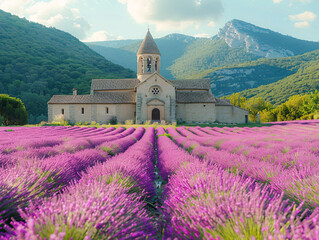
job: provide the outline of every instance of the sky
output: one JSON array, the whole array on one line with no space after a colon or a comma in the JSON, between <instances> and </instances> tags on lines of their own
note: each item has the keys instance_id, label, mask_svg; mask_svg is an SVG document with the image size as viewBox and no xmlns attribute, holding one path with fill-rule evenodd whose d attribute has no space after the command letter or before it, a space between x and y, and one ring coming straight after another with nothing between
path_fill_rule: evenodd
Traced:
<instances>
[{"instance_id":1,"label":"sky","mask_svg":"<svg viewBox=\"0 0 319 240\"><path fill-rule=\"evenodd\" d=\"M0 9L31 21L40 23L49 27L53 27L70 33L82 41L101 41L127 39L143 39L149 27L153 37L158 38L173 33L179 33L199 37L210 37L216 35L220 29L229 21L233 19L239 19L283 34L310 41L319 41L319 0L0 0Z\"/></svg>"}]
</instances>

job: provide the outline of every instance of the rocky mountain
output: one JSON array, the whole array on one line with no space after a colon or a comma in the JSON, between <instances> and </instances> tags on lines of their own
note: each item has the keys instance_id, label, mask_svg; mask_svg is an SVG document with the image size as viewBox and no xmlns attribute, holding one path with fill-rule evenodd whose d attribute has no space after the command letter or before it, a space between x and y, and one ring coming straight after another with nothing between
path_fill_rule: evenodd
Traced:
<instances>
[{"instance_id":1,"label":"rocky mountain","mask_svg":"<svg viewBox=\"0 0 319 240\"><path fill-rule=\"evenodd\" d=\"M62 31L52 28L48 28L42 25L27 21L0 10L0 93L10 94L12 96L21 98L25 105L30 117L32 123L42 120L47 120L47 101L55 94L72 94L72 88L77 87L80 94L89 93L92 78L128 78L137 76L133 71L126 69L107 60L71 35Z\"/></svg>"},{"instance_id":2,"label":"rocky mountain","mask_svg":"<svg viewBox=\"0 0 319 240\"><path fill-rule=\"evenodd\" d=\"M217 68L235 65L249 61L253 61L262 58L279 58L298 55L314 50L319 49L319 42L313 42L298 39L278 33L268 29L262 28L246 22L235 19L229 22L219 31L217 35L211 38L196 38L180 34L171 34L155 40L162 54L162 73L165 78L190 78L207 77L215 79L214 74L210 75ZM106 58L114 62L136 71L136 57L135 55L142 40L130 40L126 46L122 40L118 41L89 43L89 46ZM270 76L273 69L264 69L270 77L265 81L276 81L290 72L281 72L279 76L273 76L271 80ZM237 76L235 71L233 77L239 77L244 82L245 72L239 71ZM247 88L254 86L259 86L255 79L253 84L250 80L245 83ZM262 75L263 69L255 69ZM231 85L230 89L225 92L231 92ZM117 45L121 47L111 47ZM225 95L222 91L220 94Z\"/></svg>"},{"instance_id":3,"label":"rocky mountain","mask_svg":"<svg viewBox=\"0 0 319 240\"><path fill-rule=\"evenodd\" d=\"M311 51L315 50L319 48L319 43L297 39L289 36L286 36L268 29L262 28L246 22L234 19L226 24L223 29L220 30L217 36L225 41L229 47L234 48L244 48L246 52L254 54L261 57L270 58L279 58L298 55Z\"/></svg>"}]
</instances>

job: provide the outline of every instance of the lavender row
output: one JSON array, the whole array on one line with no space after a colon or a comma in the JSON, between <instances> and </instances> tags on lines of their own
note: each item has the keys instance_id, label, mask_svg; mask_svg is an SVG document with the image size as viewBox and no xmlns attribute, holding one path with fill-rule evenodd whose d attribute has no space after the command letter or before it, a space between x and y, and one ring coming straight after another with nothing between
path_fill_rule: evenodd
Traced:
<instances>
[{"instance_id":1,"label":"lavender row","mask_svg":"<svg viewBox=\"0 0 319 240\"><path fill-rule=\"evenodd\" d=\"M69 140L65 140L61 143L57 145L49 143L54 142L58 142L61 140L59 138L55 139L41 139L35 142L32 138L26 139L22 149L15 147L11 148L11 150L6 152L6 154L0 154L0 167L5 167L9 165L15 164L21 160L33 158L41 158L53 157L60 154L67 153L74 153L81 150L86 149L92 149L108 141L112 141L120 139L132 134L135 130L134 128L130 128L126 130L123 127L111 132L114 134L110 136L110 133L105 134L98 137L84 138L78 138Z\"/></svg>"},{"instance_id":2,"label":"lavender row","mask_svg":"<svg viewBox=\"0 0 319 240\"><path fill-rule=\"evenodd\" d=\"M105 162L110 156L98 147L95 149L87 149L79 151L73 154L69 153L60 154L53 157L43 158L39 158L33 157L25 158L21 156L16 163L5 168L0 168L0 187L1 191L0 196L1 203L0 208L0 220L8 222L12 216L13 218L20 219L17 209L27 207L30 201L36 201L45 197L49 197L58 192L65 187L72 181L80 179L83 172L89 167L99 163ZM140 139L144 132L143 128L135 132L133 127L121 133L111 139L121 139L122 146L117 152L125 151L129 146L135 143L136 139ZM31 150L30 155L34 154ZM102 140L105 141L107 137Z\"/></svg>"},{"instance_id":3,"label":"lavender row","mask_svg":"<svg viewBox=\"0 0 319 240\"><path fill-rule=\"evenodd\" d=\"M32 205L20 213L26 221L26 223L18 222L14 222L14 227L12 239L40 238L55 239L144 239L152 239L155 234L155 229L154 224L145 209L146 205L144 201L146 197L150 197L156 193L152 182L154 179L154 169L152 161L154 156L154 148L155 130L152 128L148 128L142 138L132 146L128 148L125 153L121 153L103 163L98 164L88 169L79 182L72 185L65 190L58 196L43 202L43 204L38 207Z\"/></svg>"},{"instance_id":4,"label":"lavender row","mask_svg":"<svg viewBox=\"0 0 319 240\"><path fill-rule=\"evenodd\" d=\"M289 204L287 200L283 200L283 195L273 191L269 187L258 184L251 178L235 175L218 167L210 162L202 161L178 148L172 140L165 136L158 136L159 161L161 172L170 176L164 191L164 200L163 211L166 223L164 238L193 239L314 239L319 232L319 220L318 209L310 215L310 211L302 211L302 205ZM163 154L167 148L171 154Z\"/></svg>"},{"instance_id":5,"label":"lavender row","mask_svg":"<svg viewBox=\"0 0 319 240\"><path fill-rule=\"evenodd\" d=\"M319 176L319 167L318 169L319 158L315 153L299 149L295 150L290 153L283 153L278 151L273 153L272 158L277 157L277 161L272 161L258 158L262 153L263 149L256 150L254 154L248 156L238 153L233 153L223 150L214 148L207 146L203 146L199 143L191 138L183 137L175 130L171 128L167 130L172 136L178 145L182 146L190 151L197 156L203 158L235 173L251 176L257 180L268 184L280 191L282 191L292 200L300 203L304 202L306 207L315 208L319 205L319 198L317 194L319 190L318 182Z\"/></svg>"},{"instance_id":6,"label":"lavender row","mask_svg":"<svg viewBox=\"0 0 319 240\"><path fill-rule=\"evenodd\" d=\"M77 135L73 135L68 131L64 131L64 134L59 131L52 131L53 129L40 128L36 128L35 130L37 134L35 137L29 134L30 130L26 131L22 130L17 133L12 135L10 131L10 136L4 136L1 133L1 142L0 153L5 154L17 151L26 150L29 148L37 149L43 147L54 147L60 145L66 145L67 142L78 138L85 139L106 137L106 136L119 134L125 130L124 128L120 128L114 131L114 128L102 129L98 129L98 134L93 134L89 135L87 134ZM90 132L95 131L91 129ZM32 141L29 140L32 139Z\"/></svg>"}]
</instances>

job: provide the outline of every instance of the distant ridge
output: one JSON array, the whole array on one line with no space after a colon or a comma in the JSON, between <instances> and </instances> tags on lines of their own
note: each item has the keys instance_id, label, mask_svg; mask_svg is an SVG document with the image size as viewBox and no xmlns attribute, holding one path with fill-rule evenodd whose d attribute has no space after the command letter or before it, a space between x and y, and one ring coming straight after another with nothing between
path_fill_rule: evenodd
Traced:
<instances>
[{"instance_id":1,"label":"distant ridge","mask_svg":"<svg viewBox=\"0 0 319 240\"><path fill-rule=\"evenodd\" d=\"M168 78L190 78L205 77L210 70L216 68L229 66L255 60L262 58L280 58L290 56L295 56L319 49L319 42L313 42L298 39L278 33L268 29L262 28L240 20L235 19L226 23L224 27L220 30L218 34L211 38L197 38L181 34L171 34L155 40L162 55L162 74ZM136 58L134 57L142 40L128 40L127 45L122 41L112 41L103 43L99 42L87 43L91 48L99 53L106 58L130 69L136 72ZM107 49L102 48L107 46Z\"/></svg>"}]
</instances>

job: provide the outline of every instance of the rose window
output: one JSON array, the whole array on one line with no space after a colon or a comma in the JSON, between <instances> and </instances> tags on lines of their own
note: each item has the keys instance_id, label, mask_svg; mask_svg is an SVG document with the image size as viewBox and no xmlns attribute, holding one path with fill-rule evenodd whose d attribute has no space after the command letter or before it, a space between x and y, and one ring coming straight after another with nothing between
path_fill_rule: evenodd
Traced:
<instances>
[{"instance_id":1,"label":"rose window","mask_svg":"<svg viewBox=\"0 0 319 240\"><path fill-rule=\"evenodd\" d=\"M158 95L160 91L158 87L154 87L154 89L153 87L151 91L153 95Z\"/></svg>"}]
</instances>

